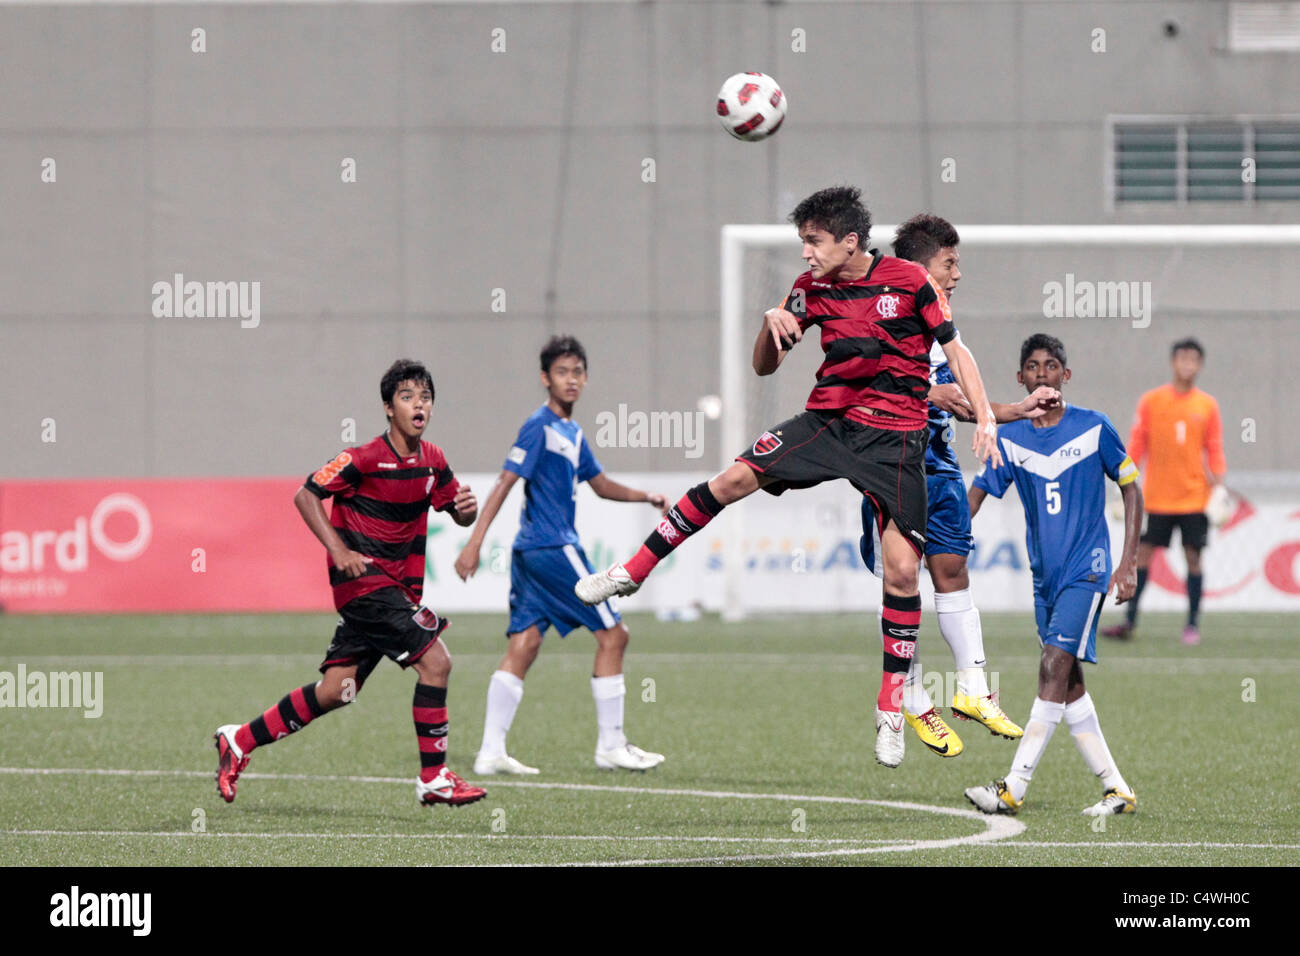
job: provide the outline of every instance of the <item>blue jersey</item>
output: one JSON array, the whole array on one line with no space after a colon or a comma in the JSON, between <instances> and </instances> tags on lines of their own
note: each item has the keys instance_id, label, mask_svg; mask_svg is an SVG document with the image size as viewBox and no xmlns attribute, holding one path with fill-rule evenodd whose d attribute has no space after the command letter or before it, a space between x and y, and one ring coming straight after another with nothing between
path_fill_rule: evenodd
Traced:
<instances>
[{"instance_id":1,"label":"blue jersey","mask_svg":"<svg viewBox=\"0 0 1300 956\"><path fill-rule=\"evenodd\" d=\"M513 547L522 550L578 544L578 536L574 524L578 483L599 475L602 470L584 439L581 427L575 422L557 415L544 404L525 421L503 467L525 479L525 500L519 528Z\"/></svg>"},{"instance_id":2,"label":"blue jersey","mask_svg":"<svg viewBox=\"0 0 1300 956\"><path fill-rule=\"evenodd\" d=\"M1037 428L1027 419L1003 425L997 430L1003 465L997 469L984 465L973 484L999 499L1011 484L1016 485L1026 517L1026 543L1033 576L1036 604L1052 605L1063 590L1073 586L1106 593L1112 569L1105 506L1105 478L1127 485L1139 476L1111 421L1101 412L1068 405L1060 422L1051 427Z\"/></svg>"},{"instance_id":3,"label":"blue jersey","mask_svg":"<svg viewBox=\"0 0 1300 956\"><path fill-rule=\"evenodd\" d=\"M928 404L927 424L929 432L925 458L925 474L959 478L962 476L953 447L956 421L953 415L932 404ZM930 373L929 380L931 385L956 383L941 345L936 341L932 347L930 357Z\"/></svg>"}]
</instances>

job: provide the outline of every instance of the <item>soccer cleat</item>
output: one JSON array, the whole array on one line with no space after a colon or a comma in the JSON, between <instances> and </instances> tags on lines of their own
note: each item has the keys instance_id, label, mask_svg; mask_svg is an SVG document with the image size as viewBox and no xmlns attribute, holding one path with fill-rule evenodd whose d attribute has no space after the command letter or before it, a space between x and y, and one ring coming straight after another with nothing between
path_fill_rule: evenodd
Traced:
<instances>
[{"instance_id":1,"label":"soccer cleat","mask_svg":"<svg viewBox=\"0 0 1300 956\"><path fill-rule=\"evenodd\" d=\"M575 593L586 605L595 605L616 596L628 596L639 590L641 584L632 580L622 564L614 564L607 571L584 576L574 587Z\"/></svg>"},{"instance_id":2,"label":"soccer cleat","mask_svg":"<svg viewBox=\"0 0 1300 956\"><path fill-rule=\"evenodd\" d=\"M219 765L216 778L219 795L228 803L233 802L236 796L238 778L248 765L250 758L244 755L235 742L235 735L241 725L222 725L214 734L219 757Z\"/></svg>"},{"instance_id":3,"label":"soccer cleat","mask_svg":"<svg viewBox=\"0 0 1300 956\"><path fill-rule=\"evenodd\" d=\"M951 709L954 715L960 719L977 721L987 727L992 734L1010 739L1016 739L1023 736L1023 729L1012 721L999 706L995 694L979 697L958 693L954 696Z\"/></svg>"},{"instance_id":4,"label":"soccer cleat","mask_svg":"<svg viewBox=\"0 0 1300 956\"><path fill-rule=\"evenodd\" d=\"M875 758L881 765L892 768L900 765L904 755L903 715L901 713L887 712L877 708L875 721L877 735L875 745Z\"/></svg>"},{"instance_id":5,"label":"soccer cleat","mask_svg":"<svg viewBox=\"0 0 1300 956\"><path fill-rule=\"evenodd\" d=\"M1016 800L1003 780L997 780L983 786L967 788L963 793L970 802L985 814L1016 814L1023 805L1023 800Z\"/></svg>"},{"instance_id":6,"label":"soccer cleat","mask_svg":"<svg viewBox=\"0 0 1300 956\"><path fill-rule=\"evenodd\" d=\"M1089 816L1104 816L1114 814L1136 813L1137 800L1135 792L1125 793L1116 788L1110 788L1105 790L1101 801L1083 810L1081 814Z\"/></svg>"},{"instance_id":7,"label":"soccer cleat","mask_svg":"<svg viewBox=\"0 0 1300 956\"><path fill-rule=\"evenodd\" d=\"M503 753L496 756L485 756L481 754L475 760L473 770L476 776L483 776L497 774L531 775L540 773L538 768L527 766L509 755Z\"/></svg>"},{"instance_id":8,"label":"soccer cleat","mask_svg":"<svg viewBox=\"0 0 1300 956\"><path fill-rule=\"evenodd\" d=\"M905 720L913 729L921 740L932 752L944 757L955 757L963 751L963 745L960 739L944 721L935 708L931 707L926 713L916 716L904 710L903 715Z\"/></svg>"},{"instance_id":9,"label":"soccer cleat","mask_svg":"<svg viewBox=\"0 0 1300 956\"><path fill-rule=\"evenodd\" d=\"M604 770L624 769L638 771L644 771L656 767L664 761L664 755L645 751L630 744L606 750L596 749L595 754L595 762L597 767Z\"/></svg>"},{"instance_id":10,"label":"soccer cleat","mask_svg":"<svg viewBox=\"0 0 1300 956\"><path fill-rule=\"evenodd\" d=\"M1104 637L1122 640L1128 640L1134 638L1135 626L1126 622L1105 628L1101 632Z\"/></svg>"},{"instance_id":11,"label":"soccer cleat","mask_svg":"<svg viewBox=\"0 0 1300 956\"><path fill-rule=\"evenodd\" d=\"M1194 625L1189 625L1184 628L1182 635L1182 644L1189 646L1194 646L1200 644L1200 636L1198 627Z\"/></svg>"},{"instance_id":12,"label":"soccer cleat","mask_svg":"<svg viewBox=\"0 0 1300 956\"><path fill-rule=\"evenodd\" d=\"M439 804L458 806L469 804L486 797L486 790L470 785L444 765L437 776L427 783L417 779L416 790L417 796L421 803L428 806Z\"/></svg>"}]
</instances>

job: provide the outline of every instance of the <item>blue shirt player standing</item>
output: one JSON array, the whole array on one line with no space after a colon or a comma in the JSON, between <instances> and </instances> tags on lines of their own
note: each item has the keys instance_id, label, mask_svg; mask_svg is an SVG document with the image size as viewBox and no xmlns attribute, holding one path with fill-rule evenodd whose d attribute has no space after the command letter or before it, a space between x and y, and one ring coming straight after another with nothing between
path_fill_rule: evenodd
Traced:
<instances>
[{"instance_id":1,"label":"blue shirt player standing","mask_svg":"<svg viewBox=\"0 0 1300 956\"><path fill-rule=\"evenodd\" d=\"M573 527L578 484L587 481L598 496L611 500L650 503L663 512L668 507L664 496L628 488L608 478L593 455L580 427L572 418L574 406L587 380L587 356L581 344L571 336L554 336L540 352L541 380L549 399L523 424L483 509L482 516L454 566L463 581L476 572L486 532L518 478L525 479L525 502L512 553L508 648L489 684L483 741L473 768L476 775L539 773L508 755L505 740L523 693L523 679L539 652L544 633L553 625L562 637L577 627L585 627L595 634L597 646L591 684L599 728L594 762L602 769L647 770L664 761L664 757L629 744L623 732L625 689L622 658L630 636L612 600L588 607L574 594L574 584L593 571Z\"/></svg>"},{"instance_id":2,"label":"blue shirt player standing","mask_svg":"<svg viewBox=\"0 0 1300 956\"><path fill-rule=\"evenodd\" d=\"M1063 405L1033 421L1013 422L997 430L1004 461L999 467L980 470L968 495L971 514L975 516L988 493L999 498L1014 484L1025 513L1027 546L1033 577L1036 625L1042 649L1037 695L1007 778L965 790L966 798L985 813L1014 813L1021 807L1031 776L1058 723L1065 721L1082 756L1104 786L1103 798L1082 812L1091 816L1135 812L1137 801L1110 754L1091 699L1084 686L1081 662L1096 663L1096 632L1099 611L1107 593L1114 588L1118 604L1131 599L1136 591L1137 548L1144 509L1136 469L1111 421L1101 412ZM1044 384L1060 390L1070 377L1064 345L1055 337L1037 333L1022 343L1018 379L1029 390ZM1121 559L1113 574L1105 509L1105 480L1118 483L1124 502L1125 534Z\"/></svg>"},{"instance_id":3,"label":"blue shirt player standing","mask_svg":"<svg viewBox=\"0 0 1300 956\"><path fill-rule=\"evenodd\" d=\"M954 716L981 723L996 735L1016 740L1023 730L1006 715L989 689L985 673L986 662L980 616L970 589L967 561L973 547L966 486L954 450L956 421L973 421L973 408L956 382L943 349L936 343L931 349L928 399L927 440L924 462L928 500L924 550L925 561L935 592L935 609L940 632L953 654L957 678L951 705ZM898 226L892 243L896 256L921 264L951 299L961 278L958 231L946 219L923 212ZM901 714L930 751L944 757L955 757L963 751L963 742L941 717L923 684L918 654L912 657L902 686ZM1041 387L1019 402L1007 404L989 401L996 421L1002 423L1040 416L1060 402L1056 390ZM860 551L869 570L880 576L881 517L868 496L861 504L863 532Z\"/></svg>"}]
</instances>

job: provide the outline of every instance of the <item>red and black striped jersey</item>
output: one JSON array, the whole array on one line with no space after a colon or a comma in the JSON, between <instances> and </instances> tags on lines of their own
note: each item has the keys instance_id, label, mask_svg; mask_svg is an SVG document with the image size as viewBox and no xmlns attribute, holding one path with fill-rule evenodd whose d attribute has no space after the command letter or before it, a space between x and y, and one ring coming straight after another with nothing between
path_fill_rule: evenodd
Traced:
<instances>
[{"instance_id":1,"label":"red and black striped jersey","mask_svg":"<svg viewBox=\"0 0 1300 956\"><path fill-rule=\"evenodd\" d=\"M798 318L802 331L819 325L825 359L817 371L818 379L805 408L812 410L846 410L846 416L876 427L898 430L918 429L926 426L931 344L936 340L944 345L957 335L945 294L920 264L876 253L866 275L853 281L829 282L814 279L807 271L795 281L784 307ZM854 406L864 406L891 417L854 414Z\"/></svg>"},{"instance_id":2,"label":"red and black striped jersey","mask_svg":"<svg viewBox=\"0 0 1300 956\"><path fill-rule=\"evenodd\" d=\"M337 610L353 599L399 582L420 597L424 578L428 508L449 511L460 486L439 447L423 440L416 456L400 456L385 433L361 446L344 451L306 479L305 487L322 499L333 497L330 522L348 548L374 559L361 576L350 579L327 557L330 581Z\"/></svg>"}]
</instances>

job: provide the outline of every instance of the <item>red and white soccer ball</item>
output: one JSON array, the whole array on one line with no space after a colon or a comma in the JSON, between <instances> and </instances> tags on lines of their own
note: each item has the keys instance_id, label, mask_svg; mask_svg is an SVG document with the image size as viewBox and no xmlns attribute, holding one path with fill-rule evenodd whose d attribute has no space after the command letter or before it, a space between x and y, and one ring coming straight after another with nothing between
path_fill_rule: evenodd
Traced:
<instances>
[{"instance_id":1,"label":"red and white soccer ball","mask_svg":"<svg viewBox=\"0 0 1300 956\"><path fill-rule=\"evenodd\" d=\"M718 95L716 113L723 126L733 137L750 142L763 140L774 134L784 121L788 104L784 93L773 78L761 72L746 72L731 76L723 84Z\"/></svg>"}]
</instances>

